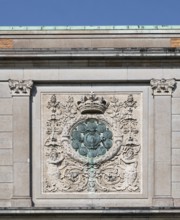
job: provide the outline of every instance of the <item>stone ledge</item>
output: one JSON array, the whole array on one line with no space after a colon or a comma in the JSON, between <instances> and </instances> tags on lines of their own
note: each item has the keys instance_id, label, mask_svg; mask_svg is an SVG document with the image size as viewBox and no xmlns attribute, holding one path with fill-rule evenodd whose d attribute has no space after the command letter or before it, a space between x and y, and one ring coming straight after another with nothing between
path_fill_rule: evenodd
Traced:
<instances>
[{"instance_id":1,"label":"stone ledge","mask_svg":"<svg viewBox=\"0 0 180 220\"><path fill-rule=\"evenodd\" d=\"M39 208L0 208L0 215L14 215L19 214L17 215L22 215L29 214L27 215L40 214L76 214L111 214L134 215L147 215L166 214L179 214L180 216L180 208L173 208L163 207L149 208L142 207L138 208L117 208L97 209L84 209L80 208L74 209L64 208L66 209L52 208L43 208L45 209Z\"/></svg>"}]
</instances>

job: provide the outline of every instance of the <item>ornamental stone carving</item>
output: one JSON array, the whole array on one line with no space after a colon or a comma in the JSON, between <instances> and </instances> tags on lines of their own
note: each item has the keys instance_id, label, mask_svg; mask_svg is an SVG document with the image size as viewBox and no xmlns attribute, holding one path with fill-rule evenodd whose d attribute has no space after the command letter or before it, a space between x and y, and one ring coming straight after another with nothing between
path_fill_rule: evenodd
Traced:
<instances>
[{"instance_id":1,"label":"ornamental stone carving","mask_svg":"<svg viewBox=\"0 0 180 220\"><path fill-rule=\"evenodd\" d=\"M52 94L50 93L44 93L41 97L42 145L42 161L43 167L42 171L43 193L47 194L50 193L60 194L67 193L142 193L142 97L141 93L127 94L129 93L116 93L116 95L106 94L92 94L83 96L77 92L71 95L59 93Z\"/></svg>"},{"instance_id":2,"label":"ornamental stone carving","mask_svg":"<svg viewBox=\"0 0 180 220\"><path fill-rule=\"evenodd\" d=\"M18 95L29 96L30 94L30 92L33 86L33 81L31 80L15 80L9 79L9 88L10 86L12 96L20 96Z\"/></svg>"},{"instance_id":3,"label":"ornamental stone carving","mask_svg":"<svg viewBox=\"0 0 180 220\"><path fill-rule=\"evenodd\" d=\"M176 82L175 79L152 79L150 82L151 88L152 86L153 95L172 95L173 91L174 91L176 86Z\"/></svg>"},{"instance_id":4,"label":"ornamental stone carving","mask_svg":"<svg viewBox=\"0 0 180 220\"><path fill-rule=\"evenodd\" d=\"M75 127L72 131L71 136L72 142L72 146L80 155L85 156L90 158L94 158L105 154L107 150L112 147L112 133L107 127L104 122L102 122L99 120L88 118L90 119L84 120L86 121L81 122L77 125Z\"/></svg>"}]
</instances>

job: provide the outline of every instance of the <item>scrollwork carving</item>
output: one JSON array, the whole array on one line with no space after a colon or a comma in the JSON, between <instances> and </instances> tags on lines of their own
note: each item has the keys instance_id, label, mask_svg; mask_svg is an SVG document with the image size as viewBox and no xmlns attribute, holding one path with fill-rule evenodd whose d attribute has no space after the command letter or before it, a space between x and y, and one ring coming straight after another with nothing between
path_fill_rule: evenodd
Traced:
<instances>
[{"instance_id":1,"label":"scrollwork carving","mask_svg":"<svg viewBox=\"0 0 180 220\"><path fill-rule=\"evenodd\" d=\"M150 83L153 93L153 95L172 95L173 91L174 91L176 86L176 82L175 79L166 79L162 78L164 79L151 79Z\"/></svg>"},{"instance_id":2,"label":"scrollwork carving","mask_svg":"<svg viewBox=\"0 0 180 220\"><path fill-rule=\"evenodd\" d=\"M21 95L30 95L30 92L33 86L33 81L31 80L15 80L9 79L9 86L11 90L12 95L14 96Z\"/></svg>"},{"instance_id":3,"label":"scrollwork carving","mask_svg":"<svg viewBox=\"0 0 180 220\"><path fill-rule=\"evenodd\" d=\"M85 106L85 113L78 105L87 101L87 99L83 102L79 95L69 96L65 94L61 100L61 94L48 94L48 99L45 103L44 108L44 123L45 127L44 131L43 156L44 171L43 174L43 185L44 193L59 193L78 192L89 193L87 192L97 193L120 192L118 193L133 192L139 192L142 190L141 185L142 180L141 167L141 119L140 110L142 106L141 101L141 96L138 94L121 94L113 96L108 95L104 98L95 98L91 100L91 105ZM102 109L102 102L106 107L106 111L94 110L95 106L99 104L98 109ZM96 105L92 104L94 99ZM92 113L90 108L94 108Z\"/></svg>"}]
</instances>

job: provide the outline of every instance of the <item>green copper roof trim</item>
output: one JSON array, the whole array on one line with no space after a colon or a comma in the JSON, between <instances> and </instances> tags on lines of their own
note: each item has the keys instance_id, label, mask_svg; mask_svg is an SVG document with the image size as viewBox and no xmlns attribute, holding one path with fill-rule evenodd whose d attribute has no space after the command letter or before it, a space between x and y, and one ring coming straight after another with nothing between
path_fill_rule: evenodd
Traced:
<instances>
[{"instance_id":1,"label":"green copper roof trim","mask_svg":"<svg viewBox=\"0 0 180 220\"><path fill-rule=\"evenodd\" d=\"M136 25L134 26L0 26L0 31L39 31L41 30L44 31L48 30L46 31L67 30L173 30L180 29L180 25L175 25L169 26L164 25L148 26Z\"/></svg>"}]
</instances>

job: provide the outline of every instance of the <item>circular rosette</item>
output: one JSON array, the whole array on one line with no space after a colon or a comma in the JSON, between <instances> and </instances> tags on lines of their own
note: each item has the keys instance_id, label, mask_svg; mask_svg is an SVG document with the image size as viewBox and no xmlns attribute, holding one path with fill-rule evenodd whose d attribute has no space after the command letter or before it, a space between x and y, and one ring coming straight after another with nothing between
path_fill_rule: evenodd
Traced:
<instances>
[{"instance_id":1,"label":"circular rosette","mask_svg":"<svg viewBox=\"0 0 180 220\"><path fill-rule=\"evenodd\" d=\"M75 150L82 156L89 158L94 158L99 157L105 154L112 146L113 140L112 142L113 135L106 123L100 120L90 118L82 122L80 122L74 126L72 130L71 131L71 144L74 150Z\"/></svg>"},{"instance_id":2,"label":"circular rosette","mask_svg":"<svg viewBox=\"0 0 180 220\"><path fill-rule=\"evenodd\" d=\"M101 141L101 138L98 132L87 132L84 136L84 142L85 146L89 149L97 149Z\"/></svg>"}]
</instances>

